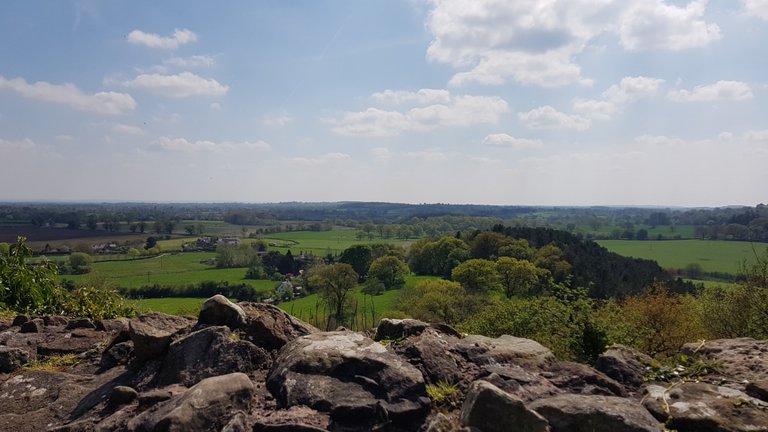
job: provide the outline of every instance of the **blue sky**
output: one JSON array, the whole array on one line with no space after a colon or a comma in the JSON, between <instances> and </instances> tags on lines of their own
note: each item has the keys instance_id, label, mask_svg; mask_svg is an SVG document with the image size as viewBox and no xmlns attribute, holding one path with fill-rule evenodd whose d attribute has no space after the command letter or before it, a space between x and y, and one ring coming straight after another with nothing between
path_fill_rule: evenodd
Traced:
<instances>
[{"instance_id":1,"label":"blue sky","mask_svg":"<svg viewBox=\"0 0 768 432\"><path fill-rule=\"evenodd\" d=\"M712 206L765 203L768 180L768 0L569 0L396 0L178 2L10 1L0 4L0 200L197 201L201 202L364 201L475 203L534 205L629 205Z\"/></svg>"}]
</instances>

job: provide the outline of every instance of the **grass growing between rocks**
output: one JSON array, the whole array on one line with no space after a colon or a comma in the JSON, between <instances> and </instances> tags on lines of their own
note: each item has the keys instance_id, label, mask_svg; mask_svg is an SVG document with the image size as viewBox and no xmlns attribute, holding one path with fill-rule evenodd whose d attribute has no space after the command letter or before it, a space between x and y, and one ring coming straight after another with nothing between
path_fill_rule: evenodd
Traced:
<instances>
[{"instance_id":1,"label":"grass growing between rocks","mask_svg":"<svg viewBox=\"0 0 768 432\"><path fill-rule=\"evenodd\" d=\"M80 363L80 361L75 354L65 354L61 355L50 356L40 360L34 360L23 367L24 370L29 371L62 371L66 368Z\"/></svg>"},{"instance_id":2,"label":"grass growing between rocks","mask_svg":"<svg viewBox=\"0 0 768 432\"><path fill-rule=\"evenodd\" d=\"M440 381L435 385L427 385L426 388L427 394L437 408L454 409L459 406L461 395L458 385L449 383L444 381Z\"/></svg>"}]
</instances>

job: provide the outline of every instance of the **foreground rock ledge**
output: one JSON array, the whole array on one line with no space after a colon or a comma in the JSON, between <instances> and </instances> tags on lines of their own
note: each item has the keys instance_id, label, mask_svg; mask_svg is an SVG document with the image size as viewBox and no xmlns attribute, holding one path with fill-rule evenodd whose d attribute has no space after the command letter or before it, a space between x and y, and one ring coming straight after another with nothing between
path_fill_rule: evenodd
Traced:
<instances>
[{"instance_id":1,"label":"foreground rock ledge","mask_svg":"<svg viewBox=\"0 0 768 432\"><path fill-rule=\"evenodd\" d=\"M317 410L329 412L333 421L344 424L355 424L361 428L370 427L390 422L400 426L419 425L431 410L423 376L418 370L397 356L388 352L384 346L360 334L351 332L328 332L299 337L285 346L276 360L267 380L267 386L282 407L306 405Z\"/></svg>"}]
</instances>

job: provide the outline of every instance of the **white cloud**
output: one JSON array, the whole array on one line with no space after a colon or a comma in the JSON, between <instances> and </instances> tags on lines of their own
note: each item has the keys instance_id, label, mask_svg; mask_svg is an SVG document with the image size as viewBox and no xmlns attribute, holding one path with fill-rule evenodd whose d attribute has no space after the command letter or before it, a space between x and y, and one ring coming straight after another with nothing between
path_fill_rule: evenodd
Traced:
<instances>
[{"instance_id":1,"label":"white cloud","mask_svg":"<svg viewBox=\"0 0 768 432\"><path fill-rule=\"evenodd\" d=\"M695 0L682 7L667 4L662 0L647 0L645 1L633 1L622 17L619 27L619 33L622 46L629 50L646 50L651 49L674 50L681 50L705 46L721 37L719 28L716 24L708 23L703 19L708 1L704 0Z\"/></svg>"},{"instance_id":2,"label":"white cloud","mask_svg":"<svg viewBox=\"0 0 768 432\"><path fill-rule=\"evenodd\" d=\"M161 95L176 98L181 98L195 96L223 96L229 91L229 87L221 84L214 79L206 79L194 74L190 72L184 72L174 75L148 74L143 74L138 76L132 80L123 82L125 87L143 89Z\"/></svg>"},{"instance_id":3,"label":"white cloud","mask_svg":"<svg viewBox=\"0 0 768 432\"><path fill-rule=\"evenodd\" d=\"M158 145L163 149L168 151L183 152L219 152L240 150L267 151L271 149L270 145L264 141L246 142L215 142L206 140L190 141L183 138L161 137L158 141Z\"/></svg>"},{"instance_id":4,"label":"white cloud","mask_svg":"<svg viewBox=\"0 0 768 432\"><path fill-rule=\"evenodd\" d=\"M352 160L351 156L345 153L334 152L332 153L328 153L320 156L308 158L306 157L297 157L288 159L290 163L308 166L313 166L337 163L347 162Z\"/></svg>"},{"instance_id":5,"label":"white cloud","mask_svg":"<svg viewBox=\"0 0 768 432\"><path fill-rule=\"evenodd\" d=\"M210 67L215 65L215 60L213 57L206 55L195 55L188 57L174 57L167 59L163 61L164 64L182 68L191 68Z\"/></svg>"},{"instance_id":6,"label":"white cloud","mask_svg":"<svg viewBox=\"0 0 768 432\"><path fill-rule=\"evenodd\" d=\"M262 124L268 127L282 127L286 126L290 124L294 121L293 117L286 113L282 113L278 114L272 114L264 116L262 120Z\"/></svg>"},{"instance_id":7,"label":"white cloud","mask_svg":"<svg viewBox=\"0 0 768 432\"><path fill-rule=\"evenodd\" d=\"M563 129L586 130L591 126L591 120L582 117L569 115L559 111L548 105L539 107L527 112L519 112L518 116L521 122L527 127L531 129Z\"/></svg>"},{"instance_id":8,"label":"white cloud","mask_svg":"<svg viewBox=\"0 0 768 432\"><path fill-rule=\"evenodd\" d=\"M744 135L745 138L750 141L755 141L759 142L768 143L768 129L764 130L753 130L747 131Z\"/></svg>"},{"instance_id":9,"label":"white cloud","mask_svg":"<svg viewBox=\"0 0 768 432\"><path fill-rule=\"evenodd\" d=\"M171 36L165 37L152 33L147 33L140 30L133 30L128 34L127 39L129 43L147 46L153 48L175 49L184 44L195 42L197 39L197 35L192 31L185 29L176 29Z\"/></svg>"},{"instance_id":10,"label":"white cloud","mask_svg":"<svg viewBox=\"0 0 768 432\"><path fill-rule=\"evenodd\" d=\"M580 0L558 1L522 0L509 1L493 0L427 0L432 7L425 24L433 37L426 54L429 60L453 66L458 71L449 82L454 86L473 82L488 85L500 85L511 79L521 84L550 87L574 84L591 85L593 81L584 77L576 59L597 36L607 32L617 34L624 48L631 50L653 49L678 50L703 46L721 37L718 25L704 21L703 16L706 9L706 1L696 0L683 7L668 4L663 0Z\"/></svg>"},{"instance_id":11,"label":"white cloud","mask_svg":"<svg viewBox=\"0 0 768 432\"><path fill-rule=\"evenodd\" d=\"M404 132L415 131L427 131L442 126L464 127L479 124L493 124L498 122L500 115L508 111L508 106L505 100L498 97L461 95L455 96L447 94L447 102L415 107L405 111L388 111L373 107L361 112L346 112L338 119L333 119L328 122L334 125L331 130L342 135L379 137L388 136L394 136ZM411 98L398 96L400 101L410 100L419 103L428 103L435 100L431 97L423 98Z\"/></svg>"},{"instance_id":12,"label":"white cloud","mask_svg":"<svg viewBox=\"0 0 768 432\"><path fill-rule=\"evenodd\" d=\"M581 115L590 119L608 120L621 111L628 105L643 98L649 97L656 94L664 80L653 78L639 76L637 77L626 77L621 80L619 84L613 85L603 92L600 99L586 100L576 100L574 103L574 110Z\"/></svg>"},{"instance_id":13,"label":"white cloud","mask_svg":"<svg viewBox=\"0 0 768 432\"><path fill-rule=\"evenodd\" d=\"M145 132L142 128L130 125L122 124L117 124L113 126L112 130L117 133L128 135L141 136L145 134Z\"/></svg>"},{"instance_id":14,"label":"white cloud","mask_svg":"<svg viewBox=\"0 0 768 432\"><path fill-rule=\"evenodd\" d=\"M86 94L72 84L67 83L59 85L41 81L30 84L21 78L7 79L0 75L0 90L4 89L13 90L24 97L66 105L77 110L114 115L123 114L136 108L136 102L129 94L113 92L98 92L92 95Z\"/></svg>"},{"instance_id":15,"label":"white cloud","mask_svg":"<svg viewBox=\"0 0 768 432\"><path fill-rule=\"evenodd\" d=\"M32 150L36 148L36 144L32 140L28 138L21 140L8 140L0 138L0 149L4 152L8 151L8 152Z\"/></svg>"},{"instance_id":16,"label":"white cloud","mask_svg":"<svg viewBox=\"0 0 768 432\"><path fill-rule=\"evenodd\" d=\"M768 20L768 0L742 0L745 12L750 15L760 18L764 20Z\"/></svg>"},{"instance_id":17,"label":"white cloud","mask_svg":"<svg viewBox=\"0 0 768 432\"><path fill-rule=\"evenodd\" d=\"M726 81L722 80L713 84L694 87L692 91L686 90L680 90L669 92L668 95L669 99L676 102L698 102L721 101L742 101L754 98L754 96L749 85L743 82L735 81Z\"/></svg>"},{"instance_id":18,"label":"white cloud","mask_svg":"<svg viewBox=\"0 0 768 432\"><path fill-rule=\"evenodd\" d=\"M389 89L382 92L375 93L370 97L378 102L386 103L401 104L406 103L427 104L446 103L450 102L450 91L442 89L421 89L415 92L407 91L394 91Z\"/></svg>"},{"instance_id":19,"label":"white cloud","mask_svg":"<svg viewBox=\"0 0 768 432\"><path fill-rule=\"evenodd\" d=\"M509 148L521 150L524 149L528 149L539 148L543 146L543 142L539 140L516 138L507 134L489 134L484 138L482 143L487 146Z\"/></svg>"},{"instance_id":20,"label":"white cloud","mask_svg":"<svg viewBox=\"0 0 768 432\"><path fill-rule=\"evenodd\" d=\"M214 102L209 105L209 107L213 110L217 110L215 111L221 110L221 104L218 102Z\"/></svg>"}]
</instances>

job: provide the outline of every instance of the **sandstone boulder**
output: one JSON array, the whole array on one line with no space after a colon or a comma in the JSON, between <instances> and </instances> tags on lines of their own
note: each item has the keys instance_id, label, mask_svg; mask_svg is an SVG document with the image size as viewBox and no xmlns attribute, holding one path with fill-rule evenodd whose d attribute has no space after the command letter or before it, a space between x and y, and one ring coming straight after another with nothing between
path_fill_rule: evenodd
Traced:
<instances>
[{"instance_id":1,"label":"sandstone boulder","mask_svg":"<svg viewBox=\"0 0 768 432\"><path fill-rule=\"evenodd\" d=\"M354 424L361 428L372 427L390 422L401 427L411 424L419 424L429 412L430 406L423 377L419 371L397 356L388 352L384 346L358 333L346 332L327 332L303 336L287 344L281 351L274 363L267 380L267 387L281 406L306 405L320 411L329 412L333 421L343 424Z\"/></svg>"},{"instance_id":2,"label":"sandstone boulder","mask_svg":"<svg viewBox=\"0 0 768 432\"><path fill-rule=\"evenodd\" d=\"M234 341L230 339L231 333L228 327L222 326L205 328L189 334L171 343L166 354L157 378L157 385L162 386L174 383L179 383L189 387L208 377L226 374L232 371L246 372L268 367L269 354L262 349L247 341Z\"/></svg>"},{"instance_id":3,"label":"sandstone boulder","mask_svg":"<svg viewBox=\"0 0 768 432\"><path fill-rule=\"evenodd\" d=\"M16 348L4 346L0 346L0 373L9 373L18 369L31 360L28 352L19 348Z\"/></svg>"},{"instance_id":4,"label":"sandstone boulder","mask_svg":"<svg viewBox=\"0 0 768 432\"><path fill-rule=\"evenodd\" d=\"M538 400L529 404L529 408L534 410L546 418L553 432L659 432L663 430L658 421L640 404L624 398L609 396L563 394L554 397Z\"/></svg>"},{"instance_id":5,"label":"sandstone boulder","mask_svg":"<svg viewBox=\"0 0 768 432\"><path fill-rule=\"evenodd\" d=\"M155 312L145 314L131 320L129 326L129 336L133 344L133 349L134 355L137 361L141 362L157 356L161 355L171 343L173 336L181 331L191 327L190 321L186 318Z\"/></svg>"},{"instance_id":6,"label":"sandstone boulder","mask_svg":"<svg viewBox=\"0 0 768 432\"><path fill-rule=\"evenodd\" d=\"M506 364L517 365L529 369L545 369L555 362L555 357L551 351L537 342L530 339L520 338L507 335L503 335L498 338L493 338L477 335L471 335L460 340L456 345L456 350L466 356L469 361L476 364Z\"/></svg>"},{"instance_id":7,"label":"sandstone boulder","mask_svg":"<svg viewBox=\"0 0 768 432\"><path fill-rule=\"evenodd\" d=\"M478 429L484 432L504 432L513 429L520 432L549 432L550 430L547 420L537 413L526 408L523 401L503 391L497 387L485 381L476 381L469 387L461 413L461 424Z\"/></svg>"},{"instance_id":8,"label":"sandstone boulder","mask_svg":"<svg viewBox=\"0 0 768 432\"><path fill-rule=\"evenodd\" d=\"M216 326L227 326L232 330L236 330L245 326L246 322L246 315L241 307L231 302L223 295L217 294L205 301L201 307L198 323L202 324Z\"/></svg>"},{"instance_id":9,"label":"sandstone boulder","mask_svg":"<svg viewBox=\"0 0 768 432\"><path fill-rule=\"evenodd\" d=\"M320 331L314 327L288 314L276 307L268 304L248 302L237 303L246 314L246 322L242 329L246 335L246 339L258 346L269 350L282 348L287 343L299 337Z\"/></svg>"},{"instance_id":10,"label":"sandstone boulder","mask_svg":"<svg viewBox=\"0 0 768 432\"><path fill-rule=\"evenodd\" d=\"M237 372L229 374L204 379L184 393L171 399L166 402L144 412L128 422L127 429L133 431L196 431L221 430L239 412L249 410L254 392L254 386L248 376L242 373Z\"/></svg>"},{"instance_id":11,"label":"sandstone boulder","mask_svg":"<svg viewBox=\"0 0 768 432\"><path fill-rule=\"evenodd\" d=\"M738 390L706 383L682 382L670 388L653 384L645 388L646 395L643 401L645 406L659 421L666 422L671 428L681 432L731 432L768 431L768 403L754 398Z\"/></svg>"},{"instance_id":12,"label":"sandstone boulder","mask_svg":"<svg viewBox=\"0 0 768 432\"><path fill-rule=\"evenodd\" d=\"M636 388L643 384L643 379L652 361L650 357L626 346L617 344L610 347L597 358L594 368L615 380L626 385Z\"/></svg>"}]
</instances>

